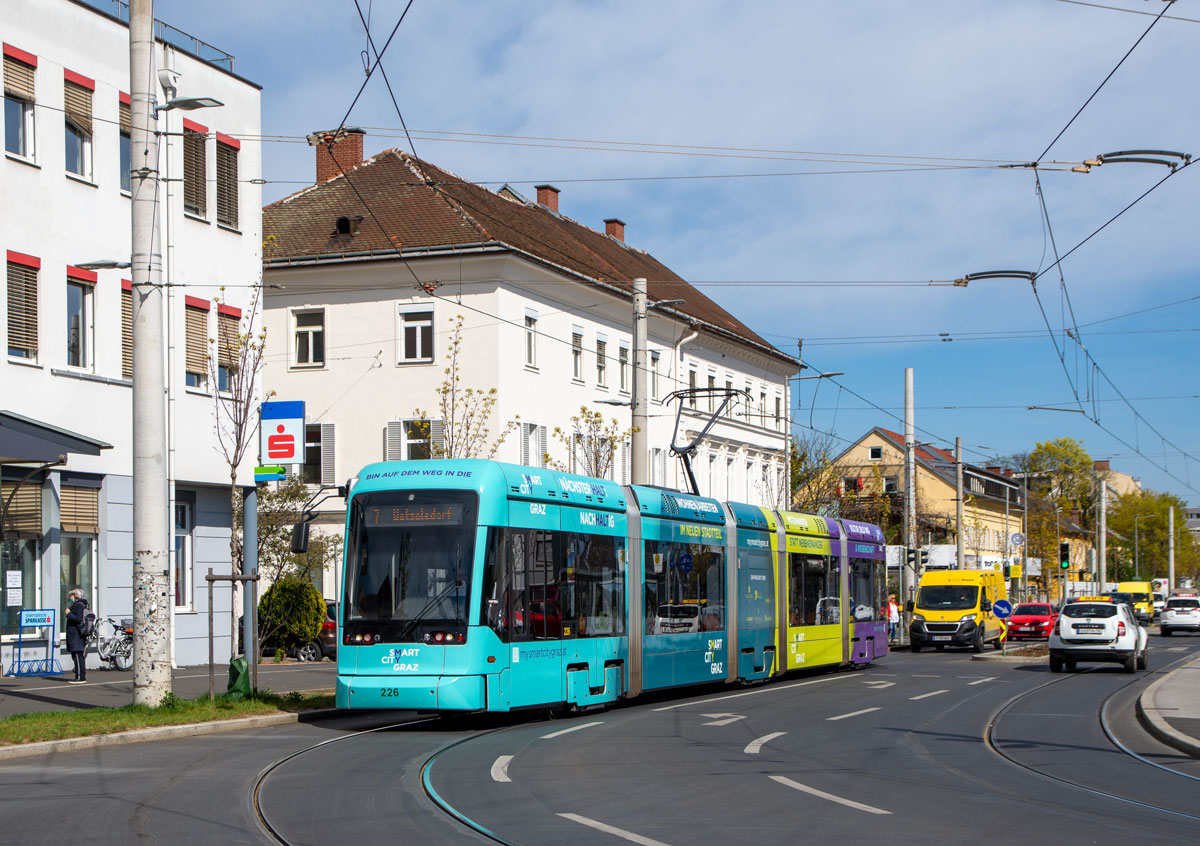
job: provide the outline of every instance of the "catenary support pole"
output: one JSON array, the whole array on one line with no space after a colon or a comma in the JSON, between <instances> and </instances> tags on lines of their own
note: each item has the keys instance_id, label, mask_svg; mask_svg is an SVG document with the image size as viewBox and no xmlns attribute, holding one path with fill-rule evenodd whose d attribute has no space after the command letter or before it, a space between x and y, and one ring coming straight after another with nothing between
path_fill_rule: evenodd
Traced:
<instances>
[{"instance_id":1,"label":"catenary support pole","mask_svg":"<svg viewBox=\"0 0 1200 846\"><path fill-rule=\"evenodd\" d=\"M258 504L257 487L253 486L243 489L243 561L242 574L248 576L258 576L257 522L257 510ZM250 670L250 678L252 690L257 690L257 605L255 591L243 589L242 639L244 651Z\"/></svg>"},{"instance_id":2,"label":"catenary support pole","mask_svg":"<svg viewBox=\"0 0 1200 846\"><path fill-rule=\"evenodd\" d=\"M964 488L961 437L956 437L955 442L956 477L956 569L961 570L965 568L965 543L963 531L964 511Z\"/></svg>"},{"instance_id":3,"label":"catenary support pole","mask_svg":"<svg viewBox=\"0 0 1200 846\"><path fill-rule=\"evenodd\" d=\"M632 484L644 485L649 483L648 464L648 418L649 398L647 300L647 279L642 278L633 280L633 348L634 370L633 393L631 402L633 431L631 435L630 480Z\"/></svg>"},{"instance_id":4,"label":"catenary support pole","mask_svg":"<svg viewBox=\"0 0 1200 846\"><path fill-rule=\"evenodd\" d=\"M1168 594L1174 589L1175 579L1175 520L1174 507L1170 506L1168 510L1168 584L1166 593Z\"/></svg>"},{"instance_id":5,"label":"catenary support pole","mask_svg":"<svg viewBox=\"0 0 1200 846\"><path fill-rule=\"evenodd\" d=\"M905 484L903 529L906 549L916 549L914 446L914 430L913 368L905 368L905 408L904 431ZM910 573L906 559L900 565L901 606L905 609L902 621L902 642L906 642L911 613L907 611L908 603L913 597L919 564L914 564Z\"/></svg>"},{"instance_id":6,"label":"catenary support pole","mask_svg":"<svg viewBox=\"0 0 1200 846\"><path fill-rule=\"evenodd\" d=\"M165 379L163 355L163 294L158 222L159 149L156 130L153 19L153 0L130 0L131 212L132 339L133 359L132 390L133 563L134 658L133 703L156 706L171 689L171 670L169 654L170 620L165 407L164 401Z\"/></svg>"},{"instance_id":7,"label":"catenary support pole","mask_svg":"<svg viewBox=\"0 0 1200 846\"><path fill-rule=\"evenodd\" d=\"M1099 593L1106 593L1107 571L1106 561L1107 513L1107 481L1103 476L1097 475L1100 487L1099 496L1099 511L1097 544Z\"/></svg>"}]
</instances>

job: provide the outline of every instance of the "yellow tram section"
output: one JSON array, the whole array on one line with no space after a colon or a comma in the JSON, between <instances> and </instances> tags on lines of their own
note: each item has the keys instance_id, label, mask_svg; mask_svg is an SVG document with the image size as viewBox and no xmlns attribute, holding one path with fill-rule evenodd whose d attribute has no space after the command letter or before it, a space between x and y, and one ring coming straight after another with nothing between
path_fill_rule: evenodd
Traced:
<instances>
[{"instance_id":1,"label":"yellow tram section","mask_svg":"<svg viewBox=\"0 0 1200 846\"><path fill-rule=\"evenodd\" d=\"M821 596L814 607L794 608L790 561L793 555L810 556L825 560L827 568L836 564L836 556L824 518L792 512L778 512L784 523L786 550L784 569L780 572L780 557L778 547L778 524L775 513L764 509L769 524L774 580L778 591L776 605L776 632L784 632L782 647L786 670L840 663L843 658L841 616L844 612L837 579L833 579L834 588L830 594Z\"/></svg>"}]
</instances>

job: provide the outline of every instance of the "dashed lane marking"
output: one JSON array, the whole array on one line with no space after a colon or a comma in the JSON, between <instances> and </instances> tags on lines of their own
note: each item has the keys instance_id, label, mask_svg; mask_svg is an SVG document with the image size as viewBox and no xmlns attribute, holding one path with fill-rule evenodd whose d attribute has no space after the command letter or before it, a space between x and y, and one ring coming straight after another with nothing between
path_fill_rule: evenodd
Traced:
<instances>
[{"instance_id":1,"label":"dashed lane marking","mask_svg":"<svg viewBox=\"0 0 1200 846\"><path fill-rule=\"evenodd\" d=\"M872 707L832 717L826 718L827 721L836 721L853 717L881 710L879 707Z\"/></svg>"},{"instance_id":2,"label":"dashed lane marking","mask_svg":"<svg viewBox=\"0 0 1200 846\"><path fill-rule=\"evenodd\" d=\"M570 813L559 813L558 816L624 839L642 846L669 846L661 841L640 835L582 816Z\"/></svg>"},{"instance_id":3,"label":"dashed lane marking","mask_svg":"<svg viewBox=\"0 0 1200 846\"><path fill-rule=\"evenodd\" d=\"M912 697L910 697L910 701L914 701L923 699L943 694L949 691L944 689L942 690L938 690Z\"/></svg>"},{"instance_id":4,"label":"dashed lane marking","mask_svg":"<svg viewBox=\"0 0 1200 846\"><path fill-rule=\"evenodd\" d=\"M753 741L746 746L744 750L744 754L759 754L761 747L770 741L786 734L786 732L775 732L759 738Z\"/></svg>"},{"instance_id":5,"label":"dashed lane marking","mask_svg":"<svg viewBox=\"0 0 1200 846\"><path fill-rule=\"evenodd\" d=\"M995 680L995 677L985 677L974 681L968 682L968 686L978 685Z\"/></svg>"},{"instance_id":6,"label":"dashed lane marking","mask_svg":"<svg viewBox=\"0 0 1200 846\"><path fill-rule=\"evenodd\" d=\"M603 721L595 721L567 728L544 735L539 739L550 739L573 732L603 724Z\"/></svg>"},{"instance_id":7,"label":"dashed lane marking","mask_svg":"<svg viewBox=\"0 0 1200 846\"><path fill-rule=\"evenodd\" d=\"M864 680L863 683L876 690L881 690L895 685L895 682L881 681L872 681Z\"/></svg>"},{"instance_id":8,"label":"dashed lane marking","mask_svg":"<svg viewBox=\"0 0 1200 846\"><path fill-rule=\"evenodd\" d=\"M771 779L776 782L799 791L858 810L877 815L890 815L892 812L831 794L800 783L783 776L771 775Z\"/></svg>"},{"instance_id":9,"label":"dashed lane marking","mask_svg":"<svg viewBox=\"0 0 1200 846\"><path fill-rule=\"evenodd\" d=\"M507 770L510 763L513 759L513 755L499 756L493 764L490 773L493 780L502 783L510 783L511 779L508 774Z\"/></svg>"}]
</instances>

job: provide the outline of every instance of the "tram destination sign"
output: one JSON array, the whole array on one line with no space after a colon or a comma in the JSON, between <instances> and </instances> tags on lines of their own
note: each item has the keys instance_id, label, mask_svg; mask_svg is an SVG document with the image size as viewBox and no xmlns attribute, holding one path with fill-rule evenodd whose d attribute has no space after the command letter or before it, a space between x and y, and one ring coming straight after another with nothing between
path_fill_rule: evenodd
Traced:
<instances>
[{"instance_id":1,"label":"tram destination sign","mask_svg":"<svg viewBox=\"0 0 1200 846\"><path fill-rule=\"evenodd\" d=\"M434 525L458 525L462 523L464 510L461 503L408 503L399 505L367 506L364 510L364 522L365 526Z\"/></svg>"}]
</instances>

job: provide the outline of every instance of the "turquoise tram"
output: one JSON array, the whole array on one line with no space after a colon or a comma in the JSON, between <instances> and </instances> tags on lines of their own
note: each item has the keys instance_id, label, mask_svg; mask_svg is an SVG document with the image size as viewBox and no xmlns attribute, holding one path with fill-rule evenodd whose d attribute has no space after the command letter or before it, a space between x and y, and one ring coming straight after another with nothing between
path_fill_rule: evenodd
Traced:
<instances>
[{"instance_id":1,"label":"turquoise tram","mask_svg":"<svg viewBox=\"0 0 1200 846\"><path fill-rule=\"evenodd\" d=\"M886 577L882 532L875 526L730 503L655 487L634 486L537 468L474 459L390 462L367 465L349 487L338 647L337 706L345 708L398 708L428 711L506 711L532 707L599 706L648 691L711 682L737 683L763 680L800 667L866 664L887 654Z\"/></svg>"}]
</instances>

